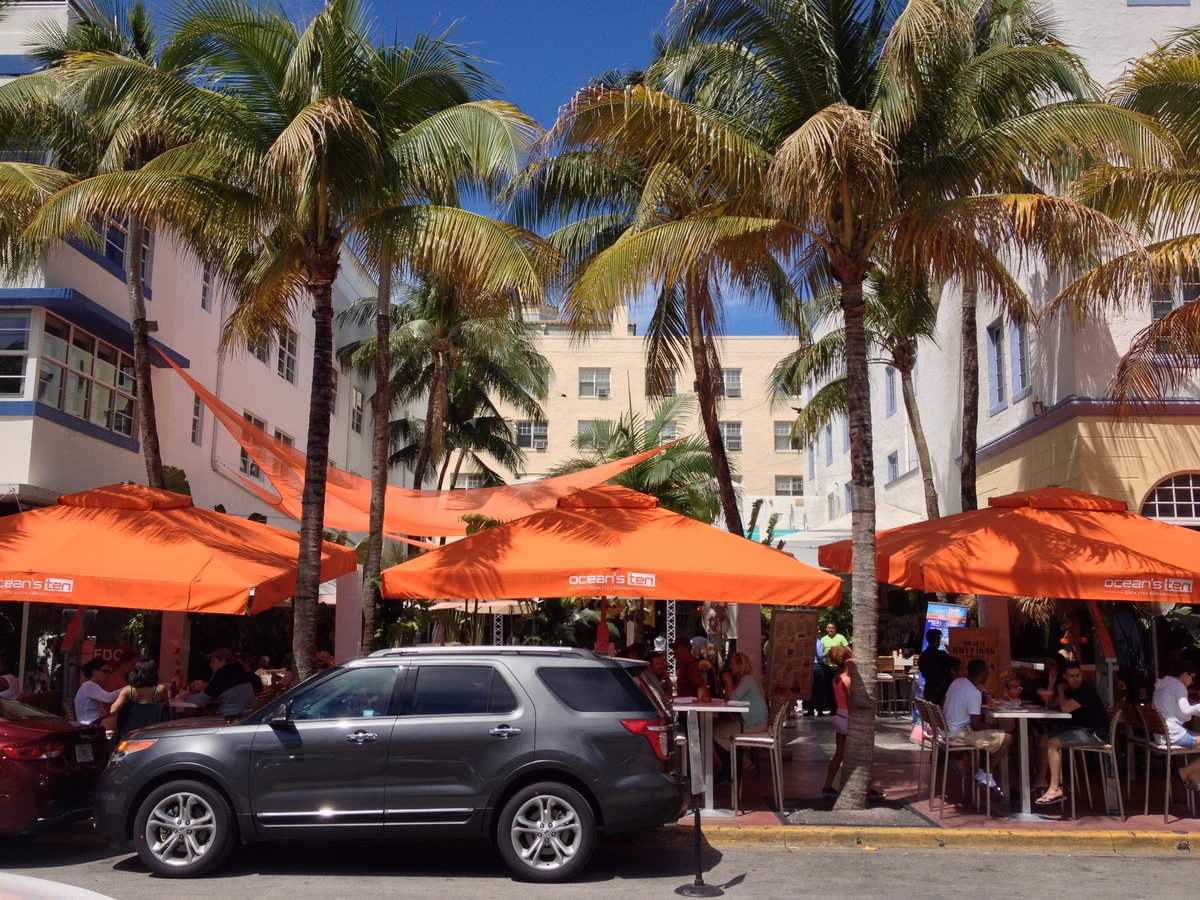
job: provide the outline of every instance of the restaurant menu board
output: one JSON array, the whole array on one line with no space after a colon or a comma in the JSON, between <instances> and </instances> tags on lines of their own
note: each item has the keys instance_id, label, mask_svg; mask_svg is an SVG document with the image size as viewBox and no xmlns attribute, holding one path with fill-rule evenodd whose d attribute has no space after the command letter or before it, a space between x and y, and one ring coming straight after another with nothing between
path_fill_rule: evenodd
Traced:
<instances>
[{"instance_id":1,"label":"restaurant menu board","mask_svg":"<svg viewBox=\"0 0 1200 900\"><path fill-rule=\"evenodd\" d=\"M968 607L960 605L947 604L931 602L928 606L924 632L921 637L923 642L925 633L932 629L937 629L941 631L943 636L943 647L946 646L947 633L950 628L961 627L966 625L968 614ZM925 649L923 645L920 649Z\"/></svg>"},{"instance_id":2,"label":"restaurant menu board","mask_svg":"<svg viewBox=\"0 0 1200 900\"><path fill-rule=\"evenodd\" d=\"M966 667L972 658L983 658L988 663L988 679L986 685L987 692L993 697L1000 696L999 671L999 628L967 628L949 628L949 653L962 660L963 669L960 674L966 676Z\"/></svg>"},{"instance_id":3,"label":"restaurant menu board","mask_svg":"<svg viewBox=\"0 0 1200 900\"><path fill-rule=\"evenodd\" d=\"M812 691L814 648L818 633L819 615L818 610L774 608L771 617L767 666L767 698L769 703L785 703L810 697Z\"/></svg>"}]
</instances>

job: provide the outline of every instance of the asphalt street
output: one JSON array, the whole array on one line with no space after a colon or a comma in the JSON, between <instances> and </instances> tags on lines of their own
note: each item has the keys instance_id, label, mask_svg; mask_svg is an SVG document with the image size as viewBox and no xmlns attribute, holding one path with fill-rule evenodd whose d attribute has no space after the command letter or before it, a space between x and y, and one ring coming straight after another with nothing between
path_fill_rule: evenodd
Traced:
<instances>
[{"instance_id":1,"label":"asphalt street","mask_svg":"<svg viewBox=\"0 0 1200 900\"><path fill-rule=\"evenodd\" d=\"M599 847L580 881L565 885L534 885L514 883L495 849L482 844L429 847L380 844L261 845L238 848L220 871L203 880L169 881L150 876L131 852L113 852L82 823L64 831L29 840L0 842L0 871L49 880L125 900L227 900L232 896L268 900L297 900L308 897L337 898L495 898L497 891L519 891L523 900L673 897L675 888L694 881L693 854L686 841L668 846L611 840ZM1162 854L996 852L967 850L788 849L780 847L704 847L704 882L722 887L729 898L790 900L805 896L852 898L902 894L927 898L975 896L1024 896L1052 891L1090 898L1122 898L1155 896L1191 895L1200 874L1200 859L1186 851Z\"/></svg>"}]
</instances>

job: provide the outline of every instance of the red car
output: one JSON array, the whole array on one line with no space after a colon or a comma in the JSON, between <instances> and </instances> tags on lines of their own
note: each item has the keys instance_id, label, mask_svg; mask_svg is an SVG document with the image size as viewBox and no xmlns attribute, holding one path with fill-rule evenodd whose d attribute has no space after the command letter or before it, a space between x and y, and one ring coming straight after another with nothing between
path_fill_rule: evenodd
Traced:
<instances>
[{"instance_id":1,"label":"red car","mask_svg":"<svg viewBox=\"0 0 1200 900\"><path fill-rule=\"evenodd\" d=\"M109 750L104 728L100 726L79 726L39 709L12 700L0 699L0 834L21 834L34 832L91 815L94 789L98 776L106 764Z\"/></svg>"}]
</instances>

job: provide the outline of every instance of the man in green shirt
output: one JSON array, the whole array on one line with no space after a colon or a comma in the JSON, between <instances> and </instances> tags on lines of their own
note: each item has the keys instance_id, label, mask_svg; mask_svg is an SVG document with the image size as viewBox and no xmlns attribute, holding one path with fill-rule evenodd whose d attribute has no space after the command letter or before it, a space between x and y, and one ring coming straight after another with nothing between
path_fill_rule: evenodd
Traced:
<instances>
[{"instance_id":1,"label":"man in green shirt","mask_svg":"<svg viewBox=\"0 0 1200 900\"><path fill-rule=\"evenodd\" d=\"M838 667L830 663L827 657L829 650L836 646L850 646L844 635L839 634L837 625L833 620L825 623L825 634L821 636L820 641L822 653L822 661L825 667L825 687L826 691L825 708L831 712L836 711L836 703L833 692L833 677Z\"/></svg>"}]
</instances>

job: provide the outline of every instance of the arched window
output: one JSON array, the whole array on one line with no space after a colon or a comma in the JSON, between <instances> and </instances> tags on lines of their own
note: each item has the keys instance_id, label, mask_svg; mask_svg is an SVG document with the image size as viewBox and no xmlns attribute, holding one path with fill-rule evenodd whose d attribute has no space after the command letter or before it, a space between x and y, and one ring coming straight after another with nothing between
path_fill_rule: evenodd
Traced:
<instances>
[{"instance_id":1,"label":"arched window","mask_svg":"<svg viewBox=\"0 0 1200 900\"><path fill-rule=\"evenodd\" d=\"M1141 512L1144 516L1190 527L1200 527L1200 473L1182 473L1166 479L1153 489L1142 504Z\"/></svg>"}]
</instances>

